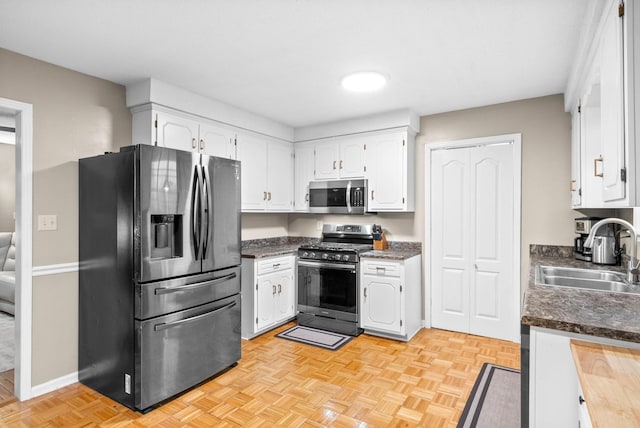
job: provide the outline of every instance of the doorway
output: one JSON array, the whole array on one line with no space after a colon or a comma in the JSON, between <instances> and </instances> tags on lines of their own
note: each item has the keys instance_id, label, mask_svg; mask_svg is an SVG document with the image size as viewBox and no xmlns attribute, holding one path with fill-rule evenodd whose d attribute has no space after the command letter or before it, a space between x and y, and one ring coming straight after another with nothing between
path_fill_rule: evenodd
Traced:
<instances>
[{"instance_id":1,"label":"doorway","mask_svg":"<svg viewBox=\"0 0 640 428\"><path fill-rule=\"evenodd\" d=\"M430 309L430 318L432 327L513 341L519 341L520 295L520 134L497 136L426 145L426 213L427 223L425 240L428 249L425 279L428 278L426 307Z\"/></svg>"},{"instance_id":2,"label":"doorway","mask_svg":"<svg viewBox=\"0 0 640 428\"><path fill-rule=\"evenodd\" d=\"M14 369L14 394L21 402L32 397L31 385L32 297L32 175L33 123L33 109L31 104L21 102L0 97L0 114L15 117L15 226L16 239L15 244L15 346Z\"/></svg>"}]
</instances>

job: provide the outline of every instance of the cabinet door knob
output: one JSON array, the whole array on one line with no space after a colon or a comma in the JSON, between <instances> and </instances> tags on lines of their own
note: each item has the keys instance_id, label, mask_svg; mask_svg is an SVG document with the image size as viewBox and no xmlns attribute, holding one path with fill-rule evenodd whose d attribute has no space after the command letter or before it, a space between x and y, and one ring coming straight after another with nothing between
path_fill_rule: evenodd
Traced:
<instances>
[{"instance_id":1,"label":"cabinet door knob","mask_svg":"<svg viewBox=\"0 0 640 428\"><path fill-rule=\"evenodd\" d=\"M196 138L192 138L192 148L195 149L197 147L196 142Z\"/></svg>"}]
</instances>

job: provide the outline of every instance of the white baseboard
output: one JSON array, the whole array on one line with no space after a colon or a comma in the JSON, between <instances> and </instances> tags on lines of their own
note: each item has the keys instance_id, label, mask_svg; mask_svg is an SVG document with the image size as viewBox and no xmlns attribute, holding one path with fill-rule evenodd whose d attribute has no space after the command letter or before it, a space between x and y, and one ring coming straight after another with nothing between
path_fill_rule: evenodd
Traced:
<instances>
[{"instance_id":1,"label":"white baseboard","mask_svg":"<svg viewBox=\"0 0 640 428\"><path fill-rule=\"evenodd\" d=\"M74 372L69 374L52 380L32 387L31 390L31 399L36 397L56 390L74 383L78 382L78 372Z\"/></svg>"}]
</instances>

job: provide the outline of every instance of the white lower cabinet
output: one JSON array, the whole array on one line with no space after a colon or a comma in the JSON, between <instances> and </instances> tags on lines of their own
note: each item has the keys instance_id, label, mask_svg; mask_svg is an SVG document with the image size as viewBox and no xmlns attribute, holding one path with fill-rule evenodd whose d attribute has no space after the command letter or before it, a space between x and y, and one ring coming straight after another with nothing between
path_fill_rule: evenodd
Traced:
<instances>
[{"instance_id":1,"label":"white lower cabinet","mask_svg":"<svg viewBox=\"0 0 640 428\"><path fill-rule=\"evenodd\" d=\"M295 315L295 283L294 279L295 267L295 259L294 255L258 259L242 258L242 338L247 339L252 338L291 320Z\"/></svg>"},{"instance_id":2,"label":"white lower cabinet","mask_svg":"<svg viewBox=\"0 0 640 428\"><path fill-rule=\"evenodd\" d=\"M421 327L421 274L420 270L421 256L419 255L401 261L373 258L362 258L361 269L360 302L360 327L364 329L365 333L407 341L411 339Z\"/></svg>"},{"instance_id":3,"label":"white lower cabinet","mask_svg":"<svg viewBox=\"0 0 640 428\"><path fill-rule=\"evenodd\" d=\"M570 345L571 339L576 339L582 341L599 343L635 349L640 349L640 344L559 331L536 327L531 327L530 331L529 378L529 428L560 428L580 426L582 428L591 426L586 405L579 397L583 397Z\"/></svg>"}]
</instances>

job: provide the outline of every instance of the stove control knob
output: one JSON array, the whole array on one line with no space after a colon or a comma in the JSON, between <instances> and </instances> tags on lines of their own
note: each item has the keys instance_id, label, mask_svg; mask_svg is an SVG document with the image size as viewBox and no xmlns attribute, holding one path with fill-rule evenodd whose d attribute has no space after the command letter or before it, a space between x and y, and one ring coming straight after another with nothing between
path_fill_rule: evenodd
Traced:
<instances>
[{"instance_id":1,"label":"stove control knob","mask_svg":"<svg viewBox=\"0 0 640 428\"><path fill-rule=\"evenodd\" d=\"M311 252L310 257L312 258L316 258L316 254L315 252Z\"/></svg>"},{"instance_id":2,"label":"stove control knob","mask_svg":"<svg viewBox=\"0 0 640 428\"><path fill-rule=\"evenodd\" d=\"M323 253L322 255L322 259L326 259L324 260L328 259L329 255L327 253Z\"/></svg>"},{"instance_id":3,"label":"stove control knob","mask_svg":"<svg viewBox=\"0 0 640 428\"><path fill-rule=\"evenodd\" d=\"M341 257L339 254L335 254L337 255L334 255L334 259L338 261L342 258Z\"/></svg>"},{"instance_id":4,"label":"stove control knob","mask_svg":"<svg viewBox=\"0 0 640 428\"><path fill-rule=\"evenodd\" d=\"M303 257L305 258L309 256L309 253L305 251L302 256Z\"/></svg>"},{"instance_id":5,"label":"stove control knob","mask_svg":"<svg viewBox=\"0 0 640 428\"><path fill-rule=\"evenodd\" d=\"M344 260L342 261L349 261L349 255L347 255L345 254L342 259Z\"/></svg>"}]
</instances>

